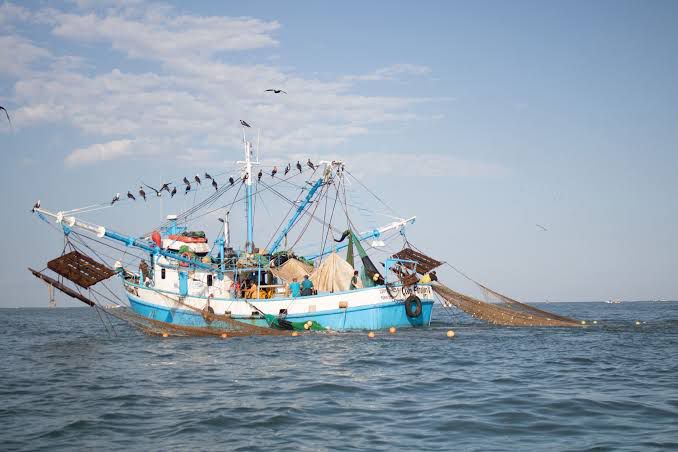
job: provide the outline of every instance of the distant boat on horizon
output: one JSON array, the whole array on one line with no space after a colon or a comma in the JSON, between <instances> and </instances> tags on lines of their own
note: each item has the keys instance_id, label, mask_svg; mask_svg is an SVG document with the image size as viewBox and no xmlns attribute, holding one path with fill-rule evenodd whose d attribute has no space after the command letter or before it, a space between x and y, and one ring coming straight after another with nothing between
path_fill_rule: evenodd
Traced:
<instances>
[{"instance_id":1,"label":"distant boat on horizon","mask_svg":"<svg viewBox=\"0 0 678 452\"><path fill-rule=\"evenodd\" d=\"M617 299L613 299L605 301L607 302L605 303L609 304L621 304L622 302L621 300Z\"/></svg>"}]
</instances>

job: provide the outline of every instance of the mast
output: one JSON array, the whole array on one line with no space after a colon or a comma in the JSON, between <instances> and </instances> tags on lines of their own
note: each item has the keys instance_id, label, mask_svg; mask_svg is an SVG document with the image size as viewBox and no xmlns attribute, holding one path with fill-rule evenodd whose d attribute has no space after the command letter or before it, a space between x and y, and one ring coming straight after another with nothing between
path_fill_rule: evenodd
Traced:
<instances>
[{"instance_id":1,"label":"mast","mask_svg":"<svg viewBox=\"0 0 678 452\"><path fill-rule=\"evenodd\" d=\"M243 177L246 190L245 202L246 200L247 239L245 246L245 251L252 253L254 248L253 232L254 212L252 182L253 178L252 169L252 165L259 164L258 157L256 162L252 161L252 146L250 142L246 140L245 128L243 125L243 138L245 145L245 160L237 162L244 164L244 172Z\"/></svg>"}]
</instances>

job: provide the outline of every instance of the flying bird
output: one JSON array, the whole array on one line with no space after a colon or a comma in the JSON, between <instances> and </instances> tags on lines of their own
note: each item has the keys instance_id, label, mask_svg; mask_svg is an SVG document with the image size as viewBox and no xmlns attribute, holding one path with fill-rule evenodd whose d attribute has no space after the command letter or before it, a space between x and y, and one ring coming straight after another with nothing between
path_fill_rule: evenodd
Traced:
<instances>
[{"instance_id":1,"label":"flying bird","mask_svg":"<svg viewBox=\"0 0 678 452\"><path fill-rule=\"evenodd\" d=\"M315 165L311 162L310 157L307 162L307 164L311 169L315 170Z\"/></svg>"},{"instance_id":2,"label":"flying bird","mask_svg":"<svg viewBox=\"0 0 678 452\"><path fill-rule=\"evenodd\" d=\"M205 172L204 177L205 179L209 179L213 180L212 176Z\"/></svg>"},{"instance_id":3,"label":"flying bird","mask_svg":"<svg viewBox=\"0 0 678 452\"><path fill-rule=\"evenodd\" d=\"M142 186L140 186L139 193L139 194L146 202L146 195L145 191L144 191Z\"/></svg>"},{"instance_id":4,"label":"flying bird","mask_svg":"<svg viewBox=\"0 0 678 452\"><path fill-rule=\"evenodd\" d=\"M177 188L175 187L174 186L170 194L171 198L173 198L173 197L177 192Z\"/></svg>"},{"instance_id":5,"label":"flying bird","mask_svg":"<svg viewBox=\"0 0 678 452\"><path fill-rule=\"evenodd\" d=\"M274 178L278 170L277 171L277 166L274 166L274 167L271 173L271 177Z\"/></svg>"},{"instance_id":6,"label":"flying bird","mask_svg":"<svg viewBox=\"0 0 678 452\"><path fill-rule=\"evenodd\" d=\"M278 89L266 89L265 92L272 92L276 94L281 94L279 93L287 94L284 90Z\"/></svg>"},{"instance_id":7,"label":"flying bird","mask_svg":"<svg viewBox=\"0 0 678 452\"><path fill-rule=\"evenodd\" d=\"M539 224L536 224L537 227L544 231L548 231L548 229L543 226Z\"/></svg>"},{"instance_id":8,"label":"flying bird","mask_svg":"<svg viewBox=\"0 0 678 452\"><path fill-rule=\"evenodd\" d=\"M233 185L234 184L234 180L233 177L229 177L229 181L230 185Z\"/></svg>"},{"instance_id":9,"label":"flying bird","mask_svg":"<svg viewBox=\"0 0 678 452\"><path fill-rule=\"evenodd\" d=\"M164 190L166 190L170 194L169 183L164 183L160 189L159 191L162 192Z\"/></svg>"},{"instance_id":10,"label":"flying bird","mask_svg":"<svg viewBox=\"0 0 678 452\"><path fill-rule=\"evenodd\" d=\"M32 211L33 212L35 212L36 209L39 209L41 205L41 201L39 199L34 205Z\"/></svg>"},{"instance_id":11,"label":"flying bird","mask_svg":"<svg viewBox=\"0 0 678 452\"><path fill-rule=\"evenodd\" d=\"M302 172L302 167L299 161L298 160L296 166L300 173Z\"/></svg>"},{"instance_id":12,"label":"flying bird","mask_svg":"<svg viewBox=\"0 0 678 452\"><path fill-rule=\"evenodd\" d=\"M242 120L240 120L241 125L248 128L252 127L246 122L247 121Z\"/></svg>"},{"instance_id":13,"label":"flying bird","mask_svg":"<svg viewBox=\"0 0 678 452\"><path fill-rule=\"evenodd\" d=\"M288 164L285 168L284 173L284 175L287 175L290 170L291 167L289 163Z\"/></svg>"},{"instance_id":14,"label":"flying bird","mask_svg":"<svg viewBox=\"0 0 678 452\"><path fill-rule=\"evenodd\" d=\"M261 169L258 173L258 182L260 182L263 175L263 171Z\"/></svg>"},{"instance_id":15,"label":"flying bird","mask_svg":"<svg viewBox=\"0 0 678 452\"><path fill-rule=\"evenodd\" d=\"M111 206L114 205L115 202L119 201L120 197L120 193L116 193L115 197L113 199L110 204Z\"/></svg>"},{"instance_id":16,"label":"flying bird","mask_svg":"<svg viewBox=\"0 0 678 452\"><path fill-rule=\"evenodd\" d=\"M144 185L148 188L154 191L155 192L157 197L160 197L162 189L158 190L153 187L150 186L144 183L143 185Z\"/></svg>"},{"instance_id":17,"label":"flying bird","mask_svg":"<svg viewBox=\"0 0 678 452\"><path fill-rule=\"evenodd\" d=\"M136 199L133 194L132 195L130 191L128 191L127 197L132 200L135 201Z\"/></svg>"},{"instance_id":18,"label":"flying bird","mask_svg":"<svg viewBox=\"0 0 678 452\"><path fill-rule=\"evenodd\" d=\"M198 174L197 173L194 179L198 184L199 185L201 185L201 180Z\"/></svg>"},{"instance_id":19,"label":"flying bird","mask_svg":"<svg viewBox=\"0 0 678 452\"><path fill-rule=\"evenodd\" d=\"M214 187L215 191L218 190L218 185L217 183L213 178L212 181L211 185Z\"/></svg>"},{"instance_id":20,"label":"flying bird","mask_svg":"<svg viewBox=\"0 0 678 452\"><path fill-rule=\"evenodd\" d=\"M4 107L0 106L0 110L2 110L4 111L9 123L11 128L13 129L13 126L9 115L7 110Z\"/></svg>"}]
</instances>

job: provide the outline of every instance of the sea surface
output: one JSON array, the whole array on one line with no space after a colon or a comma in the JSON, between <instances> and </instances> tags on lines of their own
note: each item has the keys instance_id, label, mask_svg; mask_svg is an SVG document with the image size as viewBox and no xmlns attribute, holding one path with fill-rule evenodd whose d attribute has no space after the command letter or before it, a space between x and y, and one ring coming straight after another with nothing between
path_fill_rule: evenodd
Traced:
<instances>
[{"instance_id":1,"label":"sea surface","mask_svg":"<svg viewBox=\"0 0 678 452\"><path fill-rule=\"evenodd\" d=\"M513 328L485 326L460 314L451 314L438 307L431 328L378 333L372 340L365 333L311 334L298 337L192 338L151 338L117 322L114 334L108 334L94 309L0 309L0 450L268 450L597 450L678 450L678 302L639 302L614 305L602 303L551 303L540 307L589 321L585 328ZM456 334L452 340L445 333L451 328Z\"/></svg>"}]
</instances>

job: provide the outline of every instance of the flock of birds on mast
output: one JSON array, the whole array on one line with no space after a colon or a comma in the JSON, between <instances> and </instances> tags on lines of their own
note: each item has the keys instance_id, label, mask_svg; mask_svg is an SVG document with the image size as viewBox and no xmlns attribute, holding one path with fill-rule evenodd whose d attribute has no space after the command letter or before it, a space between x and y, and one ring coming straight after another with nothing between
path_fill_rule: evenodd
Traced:
<instances>
[{"instance_id":1,"label":"flock of birds on mast","mask_svg":"<svg viewBox=\"0 0 678 452\"><path fill-rule=\"evenodd\" d=\"M130 191L127 192L127 198L133 201L137 201L137 196L142 199L146 202L147 196L147 192L144 187L150 190L148 193L155 193L156 197L161 197L164 190L173 198L178 192L177 184L167 183L163 183L160 188L156 188L147 184L143 183L139 187L138 194L136 195ZM190 181L188 177L183 177L183 190L185 195L189 193L195 185L201 186L204 181L211 180L211 186L218 192L219 185L215 178L210 175L209 173L205 172L202 179L198 173ZM286 176L292 170L292 166L289 162L284 168L283 175ZM117 192L109 205L113 205L121 199L121 194ZM316 170L316 165L309 158L305 164L312 170ZM261 182L265 172L261 168L257 174L257 182ZM271 178L275 178L278 172L278 167L274 166L270 174ZM300 175L303 170L302 164L297 160L296 167ZM237 180L231 176L228 179L229 186L233 186ZM248 175L246 174L241 178L243 183L247 180Z\"/></svg>"}]
</instances>

